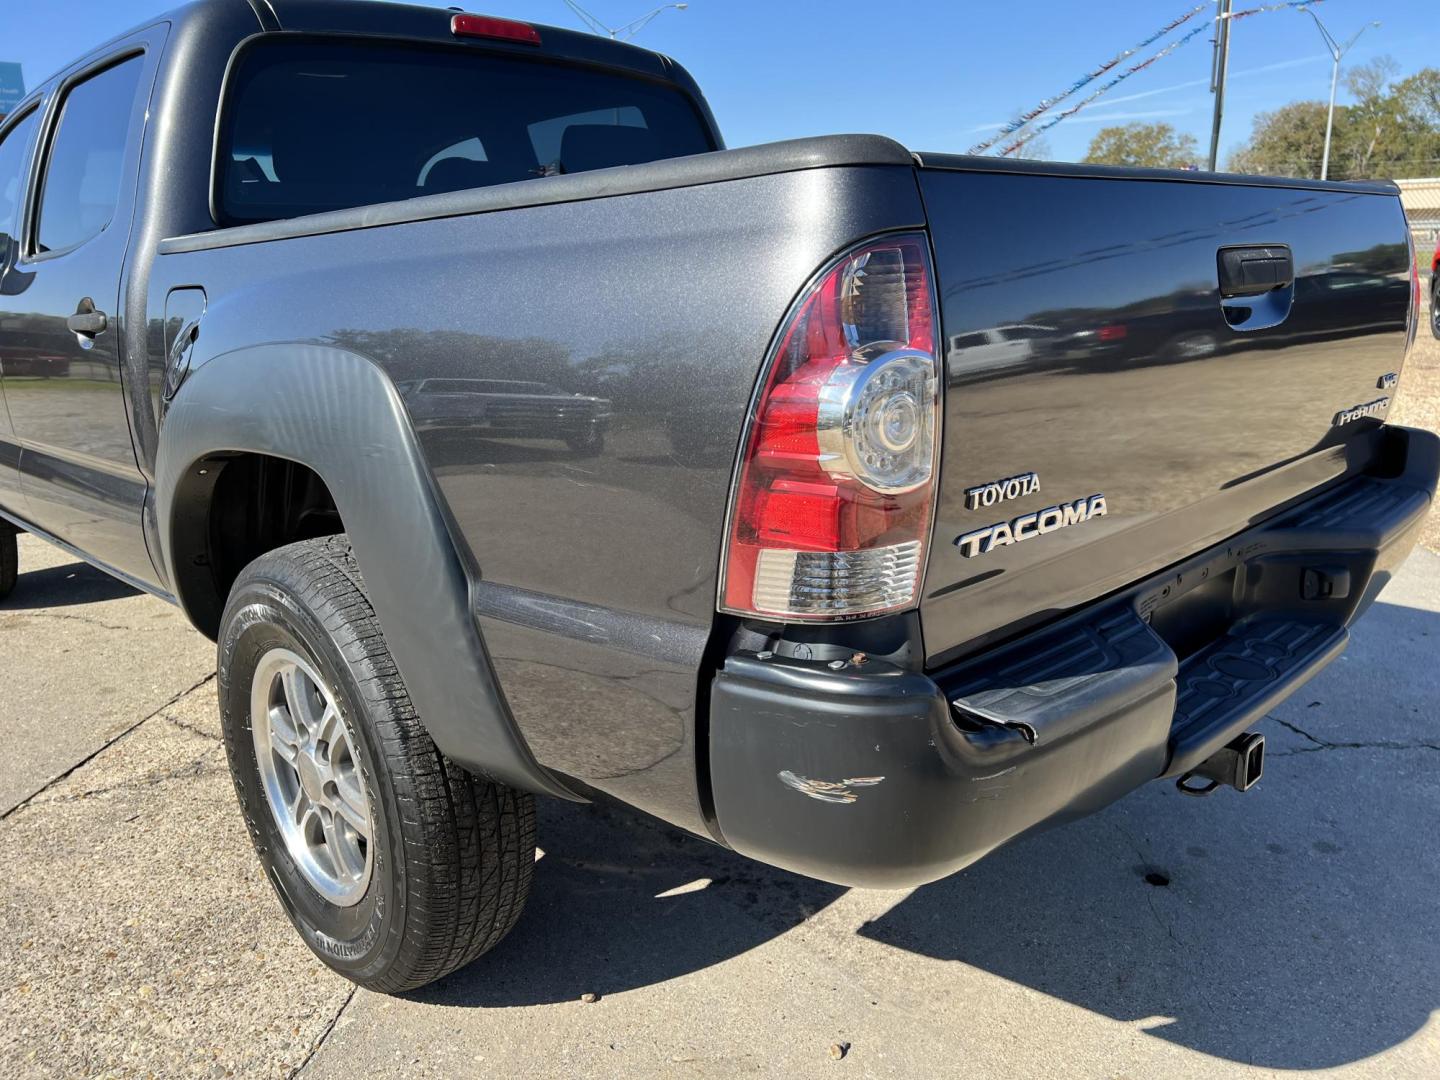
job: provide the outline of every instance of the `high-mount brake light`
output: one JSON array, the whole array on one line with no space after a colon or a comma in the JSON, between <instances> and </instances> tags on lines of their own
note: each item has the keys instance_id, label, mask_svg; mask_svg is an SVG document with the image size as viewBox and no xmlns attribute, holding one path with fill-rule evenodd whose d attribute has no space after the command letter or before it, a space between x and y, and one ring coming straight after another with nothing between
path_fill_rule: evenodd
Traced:
<instances>
[{"instance_id":1,"label":"high-mount brake light","mask_svg":"<svg viewBox=\"0 0 1440 1080\"><path fill-rule=\"evenodd\" d=\"M451 34L458 37L470 37L509 41L539 46L542 42L539 33L530 23L479 15L461 13L453 15L451 22Z\"/></svg>"},{"instance_id":2,"label":"high-mount brake light","mask_svg":"<svg viewBox=\"0 0 1440 1080\"><path fill-rule=\"evenodd\" d=\"M748 423L731 504L720 596L720 608L739 614L802 620L831 620L866 616L913 607L919 592L931 522L940 424L940 370L932 268L925 236L909 232L864 242L832 262L797 300L776 338Z\"/></svg>"}]
</instances>

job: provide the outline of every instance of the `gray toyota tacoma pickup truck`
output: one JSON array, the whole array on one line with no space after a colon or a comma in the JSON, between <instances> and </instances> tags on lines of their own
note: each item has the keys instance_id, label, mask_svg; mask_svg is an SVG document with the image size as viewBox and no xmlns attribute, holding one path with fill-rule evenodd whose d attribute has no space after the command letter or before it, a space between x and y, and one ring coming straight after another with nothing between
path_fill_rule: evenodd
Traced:
<instances>
[{"instance_id":1,"label":"gray toyota tacoma pickup truck","mask_svg":"<svg viewBox=\"0 0 1440 1080\"><path fill-rule=\"evenodd\" d=\"M16 586L14 529L32 532L173 603L218 644L218 690L227 751L245 824L287 914L318 956L358 984L395 992L441 977L495 945L515 923L532 881L535 797L615 800L760 861L845 885L900 888L946 876L1023 833L1091 811L1158 777L1194 793L1255 783L1264 758L1254 723L1330 659L1414 543L1440 471L1437 436L1383 422L1417 328L1418 277L1394 188L915 154L880 136L834 136L727 151L699 89L673 60L605 39L436 8L337 0L204 0L120 36L39 86L0 127L0 434L1 592Z\"/></svg>"}]
</instances>

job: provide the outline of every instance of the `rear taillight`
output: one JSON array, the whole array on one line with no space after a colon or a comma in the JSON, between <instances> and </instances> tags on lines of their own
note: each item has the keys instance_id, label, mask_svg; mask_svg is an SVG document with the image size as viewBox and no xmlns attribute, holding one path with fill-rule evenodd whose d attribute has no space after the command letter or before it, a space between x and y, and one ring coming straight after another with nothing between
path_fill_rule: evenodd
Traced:
<instances>
[{"instance_id":1,"label":"rear taillight","mask_svg":"<svg viewBox=\"0 0 1440 1080\"><path fill-rule=\"evenodd\" d=\"M918 233L871 240L839 257L803 292L782 326L764 369L743 442L722 569L720 607L739 614L814 620L861 617L914 606L920 586L931 520L940 426L940 376L933 278L926 239Z\"/></svg>"}]
</instances>

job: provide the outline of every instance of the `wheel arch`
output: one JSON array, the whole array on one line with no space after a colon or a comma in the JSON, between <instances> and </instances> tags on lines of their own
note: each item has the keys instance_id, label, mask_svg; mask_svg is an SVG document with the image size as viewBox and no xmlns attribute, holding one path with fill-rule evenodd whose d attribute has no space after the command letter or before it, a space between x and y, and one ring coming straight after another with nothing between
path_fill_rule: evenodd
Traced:
<instances>
[{"instance_id":1,"label":"wheel arch","mask_svg":"<svg viewBox=\"0 0 1440 1080\"><path fill-rule=\"evenodd\" d=\"M362 355L327 345L264 344L221 355L194 369L171 404L160 429L155 488L157 559L179 602L198 628L213 635L224 600L202 555L226 468L238 460L292 463L319 480L351 542L391 652L426 728L442 751L461 764L514 787L572 799L578 797L534 758L513 721L473 615L472 577L396 389L378 365Z\"/></svg>"}]
</instances>

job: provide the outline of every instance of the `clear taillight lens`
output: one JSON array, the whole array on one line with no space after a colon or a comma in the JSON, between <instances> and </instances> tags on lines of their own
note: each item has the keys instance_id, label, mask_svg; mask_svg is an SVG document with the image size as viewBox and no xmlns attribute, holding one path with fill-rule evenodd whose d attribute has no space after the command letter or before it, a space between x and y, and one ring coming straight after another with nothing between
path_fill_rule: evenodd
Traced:
<instances>
[{"instance_id":1,"label":"clear taillight lens","mask_svg":"<svg viewBox=\"0 0 1440 1080\"><path fill-rule=\"evenodd\" d=\"M918 595L931 519L940 423L940 377L932 268L924 235L902 234L868 242L837 258L804 292L781 328L748 424L732 501L720 596L721 608L742 614L799 619L853 618L911 607Z\"/></svg>"}]
</instances>

